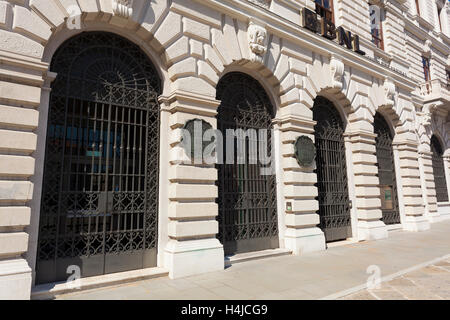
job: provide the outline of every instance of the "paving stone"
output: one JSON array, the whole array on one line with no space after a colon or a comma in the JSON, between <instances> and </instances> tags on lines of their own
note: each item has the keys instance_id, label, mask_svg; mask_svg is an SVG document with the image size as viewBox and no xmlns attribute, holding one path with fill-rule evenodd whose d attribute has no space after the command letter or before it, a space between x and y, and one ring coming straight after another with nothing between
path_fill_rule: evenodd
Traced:
<instances>
[{"instance_id":1,"label":"paving stone","mask_svg":"<svg viewBox=\"0 0 450 320\"><path fill-rule=\"evenodd\" d=\"M447 271L442 269L435 266L430 266L423 268L422 271L423 272L427 274L433 275L438 274L443 274L447 273Z\"/></svg>"},{"instance_id":2,"label":"paving stone","mask_svg":"<svg viewBox=\"0 0 450 320\"><path fill-rule=\"evenodd\" d=\"M406 300L406 297L404 296L400 293L392 289L387 288L389 287L384 287L386 288L378 290L373 290L372 293L377 297L382 300Z\"/></svg>"},{"instance_id":3,"label":"paving stone","mask_svg":"<svg viewBox=\"0 0 450 320\"><path fill-rule=\"evenodd\" d=\"M224 299L237 300L241 300L250 299L255 298L251 295L249 295L239 290L226 286L221 286L223 287L220 287L209 289L209 291L218 296L219 296Z\"/></svg>"},{"instance_id":4,"label":"paving stone","mask_svg":"<svg viewBox=\"0 0 450 320\"><path fill-rule=\"evenodd\" d=\"M402 294L409 300L432 300L439 299L441 298L437 295L421 287L420 287L413 285L412 286L408 285L392 285L393 289L394 288Z\"/></svg>"},{"instance_id":5,"label":"paving stone","mask_svg":"<svg viewBox=\"0 0 450 320\"><path fill-rule=\"evenodd\" d=\"M376 298L367 291L363 291L355 294L350 295L339 299L340 300L377 300Z\"/></svg>"},{"instance_id":6,"label":"paving stone","mask_svg":"<svg viewBox=\"0 0 450 320\"><path fill-rule=\"evenodd\" d=\"M404 287L405 286L415 286L413 282L410 280L406 278L402 277L395 279L388 282L388 285L393 287L400 286Z\"/></svg>"},{"instance_id":7,"label":"paving stone","mask_svg":"<svg viewBox=\"0 0 450 320\"><path fill-rule=\"evenodd\" d=\"M372 265L379 266L384 277L432 260L450 253L447 228L436 224L436 229L442 228L442 235L434 233L417 233L397 232L390 234L389 239L378 241L369 241L344 247L335 247L323 252L317 252L301 256L285 256L239 263L223 271L208 273L183 279L171 280L167 277L142 281L124 285L58 296L57 299L142 299L155 300L178 299L184 300L211 299L316 299L343 294L352 288L366 284L368 277L367 268ZM436 299L450 299L450 258L414 271L382 284L380 289L369 291L365 290L340 298L340 300L369 300Z\"/></svg>"}]
</instances>

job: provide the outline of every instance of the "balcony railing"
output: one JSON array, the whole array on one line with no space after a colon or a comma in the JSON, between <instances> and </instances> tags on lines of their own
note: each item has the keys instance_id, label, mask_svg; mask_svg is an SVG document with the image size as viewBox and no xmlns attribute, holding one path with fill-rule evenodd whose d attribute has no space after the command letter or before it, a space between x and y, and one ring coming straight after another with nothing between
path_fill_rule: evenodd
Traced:
<instances>
[{"instance_id":1,"label":"balcony railing","mask_svg":"<svg viewBox=\"0 0 450 320\"><path fill-rule=\"evenodd\" d=\"M424 97L425 101L442 100L449 102L450 100L450 96L449 83L445 83L438 79L429 81L420 84L420 90L419 92L422 97Z\"/></svg>"}]
</instances>

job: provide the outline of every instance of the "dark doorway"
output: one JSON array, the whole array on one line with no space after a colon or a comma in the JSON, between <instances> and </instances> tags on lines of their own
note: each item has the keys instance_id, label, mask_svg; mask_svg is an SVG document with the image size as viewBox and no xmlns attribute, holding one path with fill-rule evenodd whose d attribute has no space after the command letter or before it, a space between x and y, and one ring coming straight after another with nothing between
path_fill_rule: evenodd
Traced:
<instances>
[{"instance_id":1,"label":"dark doorway","mask_svg":"<svg viewBox=\"0 0 450 320\"><path fill-rule=\"evenodd\" d=\"M55 54L51 64L51 70L58 75L52 86L49 109L37 259L37 284L68 280L67 267L79 266L82 277L99 275L156 266L158 201L159 153L159 115L158 96L160 92L160 81L154 66L138 46L114 34L99 32L91 32L78 35L65 42Z\"/></svg>"},{"instance_id":2,"label":"dark doorway","mask_svg":"<svg viewBox=\"0 0 450 320\"><path fill-rule=\"evenodd\" d=\"M377 135L376 140L376 150L378 173L380 188L380 195L382 207L382 220L386 225L401 224L399 210L396 177L394 158L392 142L393 142L393 137L389 125L381 114L377 112L374 118L374 133Z\"/></svg>"},{"instance_id":3,"label":"dark doorway","mask_svg":"<svg viewBox=\"0 0 450 320\"><path fill-rule=\"evenodd\" d=\"M317 167L316 171L318 181L317 185L318 189L319 212L320 220L320 227L324 233L327 242L339 241L352 237L350 206L347 175L345 146L344 137L344 125L337 109L331 101L319 95L315 100L313 111L313 117L317 124L315 127L315 143L317 152L316 159Z\"/></svg>"},{"instance_id":4,"label":"dark doorway","mask_svg":"<svg viewBox=\"0 0 450 320\"><path fill-rule=\"evenodd\" d=\"M434 134L431 139L432 164L436 192L437 202L448 202L449 198L446 179L445 172L445 167L443 156L443 149L441 144L438 138Z\"/></svg>"},{"instance_id":5,"label":"dark doorway","mask_svg":"<svg viewBox=\"0 0 450 320\"><path fill-rule=\"evenodd\" d=\"M242 139L234 137L234 150L228 150L224 142L224 155L234 151L234 164L224 164L218 165L219 177L218 185L219 189L219 233L218 237L224 246L225 255L275 248L279 247L277 215L276 186L275 174L263 175L261 170L263 166L259 161L252 163L249 151L252 144L260 150L261 145L247 136ZM261 129L266 129L268 138L265 147L268 155L271 155L271 138L272 120L274 116L274 109L265 91L257 81L243 73L229 73L222 78L217 89L217 99L222 101L218 111L218 128L226 138L226 130L242 129L245 133L254 128L256 133ZM245 154L237 154L237 147L240 144L245 146Z\"/></svg>"}]
</instances>

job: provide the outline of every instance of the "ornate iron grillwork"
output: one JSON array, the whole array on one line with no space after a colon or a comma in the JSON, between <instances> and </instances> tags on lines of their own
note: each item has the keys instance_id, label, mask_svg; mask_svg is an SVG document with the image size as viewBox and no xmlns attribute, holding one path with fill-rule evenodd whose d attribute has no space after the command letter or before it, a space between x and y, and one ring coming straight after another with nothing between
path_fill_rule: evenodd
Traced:
<instances>
[{"instance_id":1,"label":"ornate iron grillwork","mask_svg":"<svg viewBox=\"0 0 450 320\"><path fill-rule=\"evenodd\" d=\"M245 137L245 141L234 138L234 164L228 164L218 165L219 177L218 185L219 191L218 203L219 207L219 232L218 237L224 246L225 255L274 248L279 247L277 216L276 187L276 180L274 175L261 175L261 164L250 164L249 153L249 139ZM226 130L267 129L268 133L268 140L267 147L269 156L271 152L271 137L270 133L274 111L267 94L258 82L245 74L237 73L230 73L223 77L218 86L217 100L222 100L218 110L218 127L225 136ZM246 155L237 155L237 143L245 143ZM237 164L238 156L245 156L245 164ZM228 154L225 146L224 154Z\"/></svg>"},{"instance_id":2,"label":"ornate iron grillwork","mask_svg":"<svg viewBox=\"0 0 450 320\"><path fill-rule=\"evenodd\" d=\"M446 180L444 164L443 155L443 150L441 144L436 136L433 135L431 139L432 163L433 172L437 199L437 202L448 202L449 198Z\"/></svg>"},{"instance_id":3,"label":"ornate iron grillwork","mask_svg":"<svg viewBox=\"0 0 450 320\"><path fill-rule=\"evenodd\" d=\"M381 194L382 206L382 219L385 224L389 225L401 223L400 218L398 202L397 186L396 182L394 158L392 144L393 138L388 124L382 115L376 112L374 119L374 131L377 136L376 139L376 149L378 173Z\"/></svg>"},{"instance_id":4,"label":"ornate iron grillwork","mask_svg":"<svg viewBox=\"0 0 450 320\"><path fill-rule=\"evenodd\" d=\"M58 75L52 86L49 110L37 260L37 283L53 282L67 279L67 265L79 265L83 277L156 266L159 159L159 108L157 99L160 91L160 81L152 63L137 46L122 38L108 33L83 33L68 40L56 53L50 69Z\"/></svg>"},{"instance_id":5,"label":"ornate iron grillwork","mask_svg":"<svg viewBox=\"0 0 450 320\"><path fill-rule=\"evenodd\" d=\"M344 128L341 117L332 102L323 97L319 96L315 99L313 110L313 116L317 124L315 128L315 142L317 153L316 159L317 167L316 171L318 180L317 186L318 190L319 211L320 219L320 228L324 231L327 242L337 241L351 237L351 221L346 162L345 145L343 136Z\"/></svg>"}]
</instances>

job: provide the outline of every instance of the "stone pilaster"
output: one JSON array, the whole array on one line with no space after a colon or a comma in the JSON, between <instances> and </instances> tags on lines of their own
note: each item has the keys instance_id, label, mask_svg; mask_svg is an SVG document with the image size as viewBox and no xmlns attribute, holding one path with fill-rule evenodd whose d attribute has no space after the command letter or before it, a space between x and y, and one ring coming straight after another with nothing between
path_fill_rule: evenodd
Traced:
<instances>
[{"instance_id":1,"label":"stone pilaster","mask_svg":"<svg viewBox=\"0 0 450 320\"><path fill-rule=\"evenodd\" d=\"M394 143L394 150L398 155L400 171L400 181L396 181L399 186L399 193L402 198L404 214L404 218L402 222L404 229L408 231L418 231L427 230L430 228L430 224L428 220L425 216L425 210L420 177L419 158L417 143L407 140L402 141L398 141Z\"/></svg>"},{"instance_id":2,"label":"stone pilaster","mask_svg":"<svg viewBox=\"0 0 450 320\"><path fill-rule=\"evenodd\" d=\"M26 228L26 232L29 234L28 251L26 254L26 259L32 270L32 285L34 286L36 275L36 266L40 217L41 201L45 154L47 130L48 128L48 111L50 99L51 88L51 84L56 78L58 74L48 71L47 71L44 78L44 83L42 88L41 101L38 111L38 122L39 124L35 131L37 138L37 144L36 151L32 154L36 162L35 172L32 178L30 179L34 186L32 199L29 203L31 210L31 216L30 225Z\"/></svg>"},{"instance_id":3,"label":"stone pilaster","mask_svg":"<svg viewBox=\"0 0 450 320\"><path fill-rule=\"evenodd\" d=\"M350 132L346 135L346 139L351 142L353 161L353 179L355 188L354 193L357 202L353 204L356 209L357 215L357 236L359 241L368 240L375 240L387 238L388 234L386 225L381 221L382 216L378 174L375 141L376 135L370 132L360 130Z\"/></svg>"},{"instance_id":4,"label":"stone pilaster","mask_svg":"<svg viewBox=\"0 0 450 320\"><path fill-rule=\"evenodd\" d=\"M169 152L168 159L161 162L168 162L166 168L168 181L162 182L161 188L166 188L168 199L167 213L167 221L160 221L162 229L166 225L169 239L164 250L164 266L169 269L169 277L177 278L209 272L223 270L224 266L224 255L223 246L216 237L218 230L218 223L216 219L218 212L218 207L215 201L218 195L218 191L215 183L217 179L217 171L214 165L188 163L182 160L183 150L180 144L182 136L181 130L186 121L199 118L206 121L216 128L216 112L219 102L207 96L178 91L160 99L162 111L169 113L168 117L169 125L168 132L163 134L169 134Z\"/></svg>"},{"instance_id":5,"label":"stone pilaster","mask_svg":"<svg viewBox=\"0 0 450 320\"><path fill-rule=\"evenodd\" d=\"M298 255L310 252L324 250L326 249L325 238L324 234L321 229L316 226L320 223L320 218L317 213L319 206L317 199L318 190L315 185L317 182L317 176L314 171L315 165L309 168L301 168L294 156L294 144L299 136L305 135L314 141L314 128L315 122L299 115L290 114L277 119L280 127L280 134L282 162L281 164L282 170L283 191L284 203L282 204L285 216L285 222L286 226L284 239L286 248L292 250L293 254Z\"/></svg>"},{"instance_id":6,"label":"stone pilaster","mask_svg":"<svg viewBox=\"0 0 450 320\"><path fill-rule=\"evenodd\" d=\"M420 179L423 197L424 202L425 206L425 217L427 217L430 222L435 222L440 221L440 215L438 212L436 193L434 179L432 164L432 153L425 151L420 151L418 160L419 164L420 175Z\"/></svg>"},{"instance_id":7,"label":"stone pilaster","mask_svg":"<svg viewBox=\"0 0 450 320\"><path fill-rule=\"evenodd\" d=\"M32 198L34 185L30 180L35 172L35 159L33 154L36 149L37 137L35 133L38 123L38 113L37 109L40 103L43 74L47 69L47 65L36 59L5 52L0 50L0 160L0 299L29 299L31 288L31 270L24 256L28 249L29 234L24 229L30 224L31 210L29 202ZM20 73L15 71L20 69Z\"/></svg>"}]
</instances>

